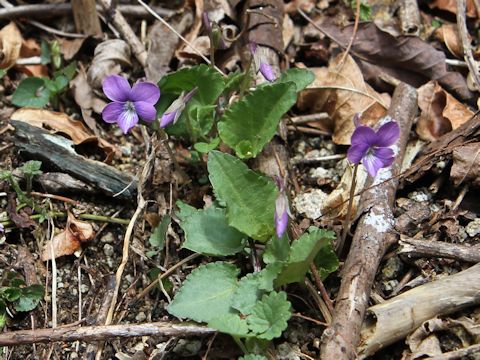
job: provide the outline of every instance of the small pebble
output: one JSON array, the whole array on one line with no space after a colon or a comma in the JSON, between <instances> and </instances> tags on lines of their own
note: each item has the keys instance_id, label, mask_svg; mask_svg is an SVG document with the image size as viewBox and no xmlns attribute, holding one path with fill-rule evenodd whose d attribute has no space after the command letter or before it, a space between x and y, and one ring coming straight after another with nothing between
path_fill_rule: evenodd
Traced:
<instances>
[{"instance_id":1,"label":"small pebble","mask_svg":"<svg viewBox=\"0 0 480 360\"><path fill-rule=\"evenodd\" d=\"M103 248L103 250L104 254L108 257L112 257L113 253L114 255L114 250L113 246L109 244L105 244Z\"/></svg>"},{"instance_id":2,"label":"small pebble","mask_svg":"<svg viewBox=\"0 0 480 360\"><path fill-rule=\"evenodd\" d=\"M293 203L297 211L298 212L303 214L310 219L314 220L318 218L322 215L321 210L326 200L328 195L320 189L316 189L311 192L299 194L294 200Z\"/></svg>"},{"instance_id":3,"label":"small pebble","mask_svg":"<svg viewBox=\"0 0 480 360\"><path fill-rule=\"evenodd\" d=\"M146 314L142 311L143 312L139 312L136 316L135 318L138 322L142 322L145 321L147 317L146 318Z\"/></svg>"},{"instance_id":4,"label":"small pebble","mask_svg":"<svg viewBox=\"0 0 480 360\"><path fill-rule=\"evenodd\" d=\"M81 293L87 293L89 289L88 285L85 284L81 284L80 289Z\"/></svg>"},{"instance_id":5,"label":"small pebble","mask_svg":"<svg viewBox=\"0 0 480 360\"><path fill-rule=\"evenodd\" d=\"M473 237L479 234L480 232L480 218L477 218L470 222L469 222L465 228L465 229L467 233L470 237Z\"/></svg>"},{"instance_id":6,"label":"small pebble","mask_svg":"<svg viewBox=\"0 0 480 360\"><path fill-rule=\"evenodd\" d=\"M105 233L100 239L101 242L106 243L113 243L115 240L113 233L109 232Z\"/></svg>"}]
</instances>

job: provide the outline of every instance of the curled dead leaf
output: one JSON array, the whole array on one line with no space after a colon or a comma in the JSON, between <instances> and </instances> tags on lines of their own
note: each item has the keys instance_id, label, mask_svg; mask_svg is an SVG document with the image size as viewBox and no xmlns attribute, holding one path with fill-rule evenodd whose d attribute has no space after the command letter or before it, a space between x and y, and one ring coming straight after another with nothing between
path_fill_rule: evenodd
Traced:
<instances>
[{"instance_id":1,"label":"curled dead leaf","mask_svg":"<svg viewBox=\"0 0 480 360\"><path fill-rule=\"evenodd\" d=\"M453 167L452 165L450 176L456 187L463 183L467 183L477 187L480 187L480 143L476 142L455 148L453 151Z\"/></svg>"},{"instance_id":2,"label":"curled dead leaf","mask_svg":"<svg viewBox=\"0 0 480 360\"><path fill-rule=\"evenodd\" d=\"M7 69L14 65L16 61L19 57L23 39L21 34L18 28L13 21L8 24L0 30L0 69Z\"/></svg>"},{"instance_id":3,"label":"curled dead leaf","mask_svg":"<svg viewBox=\"0 0 480 360\"><path fill-rule=\"evenodd\" d=\"M85 127L81 121L73 120L67 115L63 113L40 109L28 108L21 108L12 114L11 119L24 122L37 127L52 130L56 133L60 133L65 134L77 145L88 143L96 143L100 149L102 149L106 156L105 162L110 163L117 149L116 147L105 140L94 135Z\"/></svg>"},{"instance_id":4,"label":"curled dead leaf","mask_svg":"<svg viewBox=\"0 0 480 360\"><path fill-rule=\"evenodd\" d=\"M436 81L431 81L418 89L418 103L421 110L421 114L416 127L417 133L422 140L433 141L448 132L457 128L470 119L474 114L469 108L458 101L441 87Z\"/></svg>"},{"instance_id":5,"label":"curled dead leaf","mask_svg":"<svg viewBox=\"0 0 480 360\"><path fill-rule=\"evenodd\" d=\"M443 42L452 55L460 59L464 58L462 45L460 39L458 35L457 26L454 24L444 24L435 31L434 35L439 41Z\"/></svg>"},{"instance_id":6,"label":"curled dead leaf","mask_svg":"<svg viewBox=\"0 0 480 360\"><path fill-rule=\"evenodd\" d=\"M457 4L456 0L433 0L435 1L428 2L428 6L432 9L436 8L442 10L455 14L457 13ZM472 18L478 17L476 12L474 0L466 0L466 16Z\"/></svg>"},{"instance_id":7,"label":"curled dead leaf","mask_svg":"<svg viewBox=\"0 0 480 360\"><path fill-rule=\"evenodd\" d=\"M118 74L121 72L123 66L131 66L131 51L129 45L124 41L120 39L114 39L112 40L108 40L101 43L95 48L94 55L91 65L87 73L88 80L91 86L95 89L100 89L102 86L102 81L107 75Z\"/></svg>"},{"instance_id":8,"label":"curled dead leaf","mask_svg":"<svg viewBox=\"0 0 480 360\"><path fill-rule=\"evenodd\" d=\"M81 248L81 244L92 240L95 235L92 225L88 222L77 220L71 212L68 213L66 228L58 234L54 236L52 240L47 241L42 252L41 259L45 261L52 259L52 245L53 247L53 256L56 258L66 255L70 255Z\"/></svg>"},{"instance_id":9,"label":"curled dead leaf","mask_svg":"<svg viewBox=\"0 0 480 360\"><path fill-rule=\"evenodd\" d=\"M338 144L346 145L350 144L350 139L355 127L352 119L356 113L362 113L362 123L373 125L382 117L386 115L386 111L390 103L390 96L386 94L379 94L364 81L361 70L349 55L343 66L339 68L340 56L330 63L328 68L317 68L311 69L315 74L315 81L300 94L298 104L299 108L303 110L309 110L316 113L327 112L333 121L333 141Z\"/></svg>"}]
</instances>

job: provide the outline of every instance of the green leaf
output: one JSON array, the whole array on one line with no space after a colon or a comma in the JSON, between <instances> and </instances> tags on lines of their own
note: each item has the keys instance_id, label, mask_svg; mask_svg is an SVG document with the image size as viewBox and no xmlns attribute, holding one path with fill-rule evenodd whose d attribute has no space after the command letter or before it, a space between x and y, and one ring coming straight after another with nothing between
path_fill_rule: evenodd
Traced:
<instances>
[{"instance_id":1,"label":"green leaf","mask_svg":"<svg viewBox=\"0 0 480 360\"><path fill-rule=\"evenodd\" d=\"M42 299L44 295L44 287L41 285L32 285L21 289L22 291L21 297L19 298L17 302L14 306L15 310L21 312L30 311L34 309Z\"/></svg>"},{"instance_id":2,"label":"green leaf","mask_svg":"<svg viewBox=\"0 0 480 360\"><path fill-rule=\"evenodd\" d=\"M218 128L219 134L222 140L233 149L234 149L238 157L245 158L255 157L274 135L278 124L282 116L295 104L297 97L294 83L291 82L287 83L276 83L258 88L256 90L232 105L222 116L219 121Z\"/></svg>"},{"instance_id":3,"label":"green leaf","mask_svg":"<svg viewBox=\"0 0 480 360\"><path fill-rule=\"evenodd\" d=\"M228 94L229 93L234 91L238 91L246 75L242 72L233 72L235 73L230 73L225 80L225 87L224 92Z\"/></svg>"},{"instance_id":4,"label":"green leaf","mask_svg":"<svg viewBox=\"0 0 480 360\"><path fill-rule=\"evenodd\" d=\"M34 77L30 77L25 79L19 84L12 97L12 104L13 104L19 107L35 107L40 108L45 106L49 101L50 95L50 91L45 87L45 83L44 79Z\"/></svg>"},{"instance_id":5,"label":"green leaf","mask_svg":"<svg viewBox=\"0 0 480 360\"><path fill-rule=\"evenodd\" d=\"M212 150L213 150L218 146L220 142L220 138L218 137L214 137L209 143L203 142L198 142L194 144L194 147L196 151L203 153L207 153Z\"/></svg>"},{"instance_id":6,"label":"green leaf","mask_svg":"<svg viewBox=\"0 0 480 360\"><path fill-rule=\"evenodd\" d=\"M232 255L241 251L245 246L245 235L234 228L228 225L225 210L213 207L203 210L198 210L179 224L185 232L185 240L183 247L195 252L208 255L225 256Z\"/></svg>"},{"instance_id":7,"label":"green leaf","mask_svg":"<svg viewBox=\"0 0 480 360\"><path fill-rule=\"evenodd\" d=\"M269 239L274 233L274 221L275 201L278 195L278 191L274 183L270 179L251 170L240 160L230 155L214 150L209 153L208 162L208 167L209 177L215 192L218 198L226 203L228 223L232 226L256 240L265 241Z\"/></svg>"},{"instance_id":8,"label":"green leaf","mask_svg":"<svg viewBox=\"0 0 480 360\"><path fill-rule=\"evenodd\" d=\"M150 236L149 241L150 245L160 250L164 247L166 233L168 229L168 227L171 221L171 219L169 215L165 215L162 220L155 228L153 232Z\"/></svg>"},{"instance_id":9,"label":"green leaf","mask_svg":"<svg viewBox=\"0 0 480 360\"><path fill-rule=\"evenodd\" d=\"M328 242L330 243L326 246L321 248L316 256L314 260L316 266L317 266L320 276L324 281L327 277L327 276L339 269L339 261L334 249L332 242Z\"/></svg>"},{"instance_id":10,"label":"green leaf","mask_svg":"<svg viewBox=\"0 0 480 360\"><path fill-rule=\"evenodd\" d=\"M197 210L196 208L181 201L182 200L177 200L176 204L179 209L180 210L176 212L177 217L182 221L195 214Z\"/></svg>"},{"instance_id":11,"label":"green leaf","mask_svg":"<svg viewBox=\"0 0 480 360\"><path fill-rule=\"evenodd\" d=\"M290 248L288 237L285 232L281 239L275 236L267 243L265 251L263 254L263 261L267 264L271 264L277 262L283 262L287 260L289 256Z\"/></svg>"},{"instance_id":12,"label":"green leaf","mask_svg":"<svg viewBox=\"0 0 480 360\"><path fill-rule=\"evenodd\" d=\"M24 165L20 168L24 175L32 177L38 175L42 174L41 167L43 162L35 160L30 160L23 164Z\"/></svg>"},{"instance_id":13,"label":"green leaf","mask_svg":"<svg viewBox=\"0 0 480 360\"><path fill-rule=\"evenodd\" d=\"M259 272L255 273L251 273L241 278L238 284L238 287L234 295L232 302L232 307L239 311L244 315L249 315L260 298L268 291L273 291L273 283L281 268L280 264L271 264Z\"/></svg>"},{"instance_id":14,"label":"green leaf","mask_svg":"<svg viewBox=\"0 0 480 360\"><path fill-rule=\"evenodd\" d=\"M241 319L239 315L233 314L224 314L224 315L214 318L208 323L208 327L214 328L223 333L229 334L233 336L244 337L248 336L249 329L247 323L246 319Z\"/></svg>"},{"instance_id":15,"label":"green leaf","mask_svg":"<svg viewBox=\"0 0 480 360\"><path fill-rule=\"evenodd\" d=\"M5 300L0 299L0 330L5 326L6 322L6 305L4 301Z\"/></svg>"},{"instance_id":16,"label":"green leaf","mask_svg":"<svg viewBox=\"0 0 480 360\"><path fill-rule=\"evenodd\" d=\"M45 65L50 63L51 61L51 53L50 46L46 41L42 39L41 44L41 64Z\"/></svg>"},{"instance_id":17,"label":"green leaf","mask_svg":"<svg viewBox=\"0 0 480 360\"><path fill-rule=\"evenodd\" d=\"M256 334L257 337L261 339L271 340L280 336L283 331L287 328L287 322L291 316L291 305L287 298L286 293L282 291L283 292L273 292L262 297L262 300L255 305L250 316L247 319L248 324L251 331Z\"/></svg>"},{"instance_id":18,"label":"green leaf","mask_svg":"<svg viewBox=\"0 0 480 360\"><path fill-rule=\"evenodd\" d=\"M288 260L285 267L278 277L275 284L277 286L295 282L302 282L309 268L311 263L321 248L328 246L335 237L334 233L332 231L328 231L314 227L310 227L306 233L292 243Z\"/></svg>"},{"instance_id":19,"label":"green leaf","mask_svg":"<svg viewBox=\"0 0 480 360\"><path fill-rule=\"evenodd\" d=\"M185 137L191 135L195 137L206 135L212 126L214 117L214 105L224 89L224 79L217 71L206 65L203 64L189 68L185 68L165 76L158 82L162 95L157 106L158 113L162 114L175 98L176 99L183 91L190 91L197 86L197 92L189 102L186 108L175 125L169 126L165 130L170 134ZM186 114L190 115L190 125L186 120Z\"/></svg>"},{"instance_id":20,"label":"green leaf","mask_svg":"<svg viewBox=\"0 0 480 360\"><path fill-rule=\"evenodd\" d=\"M180 318L189 318L198 322L208 322L217 317L227 314L233 313L230 305L232 300L233 295L237 287L237 277L240 270L233 265L223 262L216 262L200 266L196 269L187 277L182 286L167 309L170 314Z\"/></svg>"},{"instance_id":21,"label":"green leaf","mask_svg":"<svg viewBox=\"0 0 480 360\"><path fill-rule=\"evenodd\" d=\"M9 179L12 175L11 171L4 170L0 170L0 180L5 180Z\"/></svg>"},{"instance_id":22,"label":"green leaf","mask_svg":"<svg viewBox=\"0 0 480 360\"><path fill-rule=\"evenodd\" d=\"M11 302L15 301L19 299L22 293L22 292L20 288L12 287L5 287L0 289L0 297L1 297L10 302Z\"/></svg>"},{"instance_id":23,"label":"green leaf","mask_svg":"<svg viewBox=\"0 0 480 360\"><path fill-rule=\"evenodd\" d=\"M315 80L315 76L313 72L309 70L305 69L292 68L282 73L280 77L276 81L276 83L280 83L293 82L296 87L296 91L299 92L303 90Z\"/></svg>"}]
</instances>

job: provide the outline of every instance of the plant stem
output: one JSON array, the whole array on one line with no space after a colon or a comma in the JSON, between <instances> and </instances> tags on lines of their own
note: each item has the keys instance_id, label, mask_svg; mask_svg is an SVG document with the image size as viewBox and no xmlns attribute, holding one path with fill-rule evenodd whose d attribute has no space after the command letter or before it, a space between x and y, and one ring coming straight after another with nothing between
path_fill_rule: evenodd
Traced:
<instances>
[{"instance_id":1,"label":"plant stem","mask_svg":"<svg viewBox=\"0 0 480 360\"><path fill-rule=\"evenodd\" d=\"M348 233L350 228L351 217L353 208L353 202L355 194L357 172L358 168L358 164L355 164L353 172L351 185L347 210L347 214L344 220L343 225L343 229L342 234L340 240L337 245L337 254L340 255L343 249L344 244Z\"/></svg>"}]
</instances>

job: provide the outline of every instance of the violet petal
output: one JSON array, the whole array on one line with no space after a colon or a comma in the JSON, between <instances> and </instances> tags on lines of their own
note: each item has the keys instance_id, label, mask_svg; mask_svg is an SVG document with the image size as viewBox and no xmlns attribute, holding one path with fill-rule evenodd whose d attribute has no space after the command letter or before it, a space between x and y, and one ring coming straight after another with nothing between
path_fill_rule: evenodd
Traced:
<instances>
[{"instance_id":1,"label":"violet petal","mask_svg":"<svg viewBox=\"0 0 480 360\"><path fill-rule=\"evenodd\" d=\"M358 164L366 154L369 148L368 144L362 144L364 143L360 144L353 145L349 148L347 153L347 157L349 161L355 164Z\"/></svg>"},{"instance_id":2,"label":"violet petal","mask_svg":"<svg viewBox=\"0 0 480 360\"><path fill-rule=\"evenodd\" d=\"M164 113L162 116L160 122L160 127L163 128L164 128L174 122L174 121L176 117L177 111L172 111L174 112Z\"/></svg>"},{"instance_id":3,"label":"violet petal","mask_svg":"<svg viewBox=\"0 0 480 360\"><path fill-rule=\"evenodd\" d=\"M113 123L117 122L123 112L125 107L125 103L119 102L113 102L108 104L104 107L104 108L102 112L102 117L105 122L109 123Z\"/></svg>"},{"instance_id":4,"label":"violet petal","mask_svg":"<svg viewBox=\"0 0 480 360\"><path fill-rule=\"evenodd\" d=\"M381 147L383 148L379 148L375 149L373 155L383 162L383 166L381 167L386 167L390 166L393 162L395 158L395 154L393 150L391 148L385 147Z\"/></svg>"},{"instance_id":5,"label":"violet petal","mask_svg":"<svg viewBox=\"0 0 480 360\"><path fill-rule=\"evenodd\" d=\"M128 100L131 92L131 88L128 82L124 77L117 75L112 75L106 77L103 82L103 91L108 98L113 101L124 102Z\"/></svg>"},{"instance_id":6,"label":"violet petal","mask_svg":"<svg viewBox=\"0 0 480 360\"><path fill-rule=\"evenodd\" d=\"M134 110L126 110L125 112L124 110L117 121L119 126L122 130L124 134L127 134L131 128L132 129L138 122L139 118L137 114Z\"/></svg>"},{"instance_id":7,"label":"violet petal","mask_svg":"<svg viewBox=\"0 0 480 360\"><path fill-rule=\"evenodd\" d=\"M380 147L387 147L393 145L398 139L400 135L400 129L398 123L394 121L391 121L386 123L380 127L377 133L377 138L376 145Z\"/></svg>"},{"instance_id":8,"label":"violet petal","mask_svg":"<svg viewBox=\"0 0 480 360\"><path fill-rule=\"evenodd\" d=\"M138 115L144 120L150 122L155 120L157 115L156 109L152 103L144 101L137 101L135 102L134 103L135 109Z\"/></svg>"},{"instance_id":9,"label":"violet petal","mask_svg":"<svg viewBox=\"0 0 480 360\"><path fill-rule=\"evenodd\" d=\"M4 225L2 224L0 224L0 233L4 232Z\"/></svg>"},{"instance_id":10,"label":"violet petal","mask_svg":"<svg viewBox=\"0 0 480 360\"><path fill-rule=\"evenodd\" d=\"M363 158L363 164L370 175L370 176L375 177L379 169L383 167L383 163L381 159L376 157L373 154L369 154Z\"/></svg>"},{"instance_id":11,"label":"violet petal","mask_svg":"<svg viewBox=\"0 0 480 360\"><path fill-rule=\"evenodd\" d=\"M369 146L374 145L376 140L376 134L374 130L367 126L359 125L354 131L351 138L351 144L352 146L356 145Z\"/></svg>"},{"instance_id":12,"label":"violet petal","mask_svg":"<svg viewBox=\"0 0 480 360\"><path fill-rule=\"evenodd\" d=\"M134 85L130 94L130 100L135 102L140 101L149 103L155 106L160 97L160 91L157 85L153 83L149 82L139 82Z\"/></svg>"},{"instance_id":13,"label":"violet petal","mask_svg":"<svg viewBox=\"0 0 480 360\"><path fill-rule=\"evenodd\" d=\"M286 211L281 214L281 216L277 216L277 214L275 214L275 223L276 233L279 239L280 238L281 238L285 232L287 228L288 224L288 215Z\"/></svg>"},{"instance_id":14,"label":"violet petal","mask_svg":"<svg viewBox=\"0 0 480 360\"><path fill-rule=\"evenodd\" d=\"M276 76L272 67L268 64L262 62L259 67L259 70L267 81L271 82L275 81L276 77Z\"/></svg>"}]
</instances>

